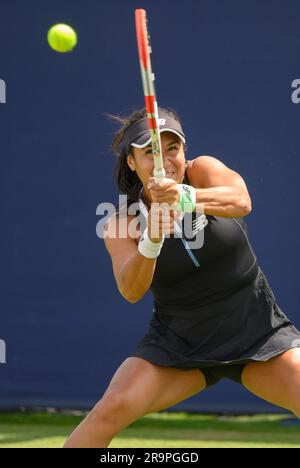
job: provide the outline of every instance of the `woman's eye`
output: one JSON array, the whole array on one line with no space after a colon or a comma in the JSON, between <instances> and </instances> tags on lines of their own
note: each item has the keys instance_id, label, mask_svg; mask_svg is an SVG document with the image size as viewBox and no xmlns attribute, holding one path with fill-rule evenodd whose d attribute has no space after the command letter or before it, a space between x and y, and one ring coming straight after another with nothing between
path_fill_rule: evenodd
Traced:
<instances>
[{"instance_id":1,"label":"woman's eye","mask_svg":"<svg viewBox=\"0 0 300 468\"><path fill-rule=\"evenodd\" d=\"M172 146L168 148L168 151L178 150L177 146ZM148 154L146 155L151 154L152 156L152 150L150 149L148 150L147 150L145 154Z\"/></svg>"}]
</instances>

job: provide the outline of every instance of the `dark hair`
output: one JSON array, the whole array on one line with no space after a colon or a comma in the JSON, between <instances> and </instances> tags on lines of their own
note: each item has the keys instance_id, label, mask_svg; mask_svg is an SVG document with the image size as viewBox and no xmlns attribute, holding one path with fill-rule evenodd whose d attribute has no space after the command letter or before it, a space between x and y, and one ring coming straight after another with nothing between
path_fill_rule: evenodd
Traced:
<instances>
[{"instance_id":1,"label":"dark hair","mask_svg":"<svg viewBox=\"0 0 300 468\"><path fill-rule=\"evenodd\" d=\"M142 188L142 184L135 171L132 171L128 165L127 160L128 153L133 155L133 147L131 146L127 153L122 144L125 133L128 127L137 121L147 116L147 112L146 108L141 108L143 109L135 110L130 116L117 116L109 114L106 114L116 122L122 125L120 129L116 133L111 144L111 149L117 158L114 170L114 174L120 193L128 196L127 207L128 207L133 203L137 202ZM158 111L166 113L179 122L180 122L179 114L172 109L159 107Z\"/></svg>"}]
</instances>

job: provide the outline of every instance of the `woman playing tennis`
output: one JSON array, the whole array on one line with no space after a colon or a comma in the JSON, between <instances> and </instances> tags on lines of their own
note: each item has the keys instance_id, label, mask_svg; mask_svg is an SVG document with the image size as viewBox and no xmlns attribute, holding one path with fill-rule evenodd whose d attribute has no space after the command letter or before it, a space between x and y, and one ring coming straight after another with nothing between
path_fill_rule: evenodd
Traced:
<instances>
[{"instance_id":1,"label":"woman playing tennis","mask_svg":"<svg viewBox=\"0 0 300 468\"><path fill-rule=\"evenodd\" d=\"M147 115L144 109L135 112L126 119L118 119L122 126L113 140L112 147L117 156L116 175L120 192L127 195L128 207L138 202L145 223L143 231L141 221L138 232L130 227L137 218L133 215L126 216L127 236L114 235L123 215L119 212L108 220L106 227L105 245L111 257L114 275L120 293L131 303L138 302L150 288L154 297L153 315L147 333L117 370L101 399L67 440L65 447L107 447L115 435L144 415L171 407L225 378L234 380L262 399L290 411L300 418L300 333L278 306L273 291L258 263L248 235L244 218L252 211L251 200L244 179L213 156L201 156L189 161L185 159L186 143L180 121L175 111L159 108L162 153L166 177L159 181L153 177L153 161ZM196 204L205 204L201 223L195 226L205 239L200 247L193 249L182 228L188 216L196 217ZM181 237L175 235L178 214L182 216ZM169 206L169 218L156 209L158 205ZM193 212L186 213L183 202L188 200Z\"/></svg>"}]
</instances>

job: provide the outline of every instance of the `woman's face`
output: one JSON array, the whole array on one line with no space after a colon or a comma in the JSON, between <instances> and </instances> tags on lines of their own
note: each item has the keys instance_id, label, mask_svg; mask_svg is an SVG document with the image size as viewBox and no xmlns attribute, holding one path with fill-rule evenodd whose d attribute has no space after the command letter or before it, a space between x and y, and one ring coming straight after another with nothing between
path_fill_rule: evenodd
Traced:
<instances>
[{"instance_id":1,"label":"woman's face","mask_svg":"<svg viewBox=\"0 0 300 468\"><path fill-rule=\"evenodd\" d=\"M161 140L163 163L167 178L173 179L177 183L181 183L183 179L185 171L185 157L183 144L180 138L172 132L163 132L161 135ZM133 155L129 154L127 158L127 162L130 168L136 172L143 185L147 194L147 183L149 178L154 176L154 165L151 145L143 149L133 148Z\"/></svg>"}]
</instances>

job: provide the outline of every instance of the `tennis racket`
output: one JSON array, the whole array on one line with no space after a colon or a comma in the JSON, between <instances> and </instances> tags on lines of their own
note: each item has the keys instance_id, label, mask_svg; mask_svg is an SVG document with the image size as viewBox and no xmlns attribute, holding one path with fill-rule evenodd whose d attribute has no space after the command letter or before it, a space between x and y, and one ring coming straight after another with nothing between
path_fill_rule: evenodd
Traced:
<instances>
[{"instance_id":1,"label":"tennis racket","mask_svg":"<svg viewBox=\"0 0 300 468\"><path fill-rule=\"evenodd\" d=\"M135 20L137 40L143 88L151 136L152 151L154 162L154 178L161 179L165 177L165 172L163 165L159 127L159 120L154 81L155 81L155 75L153 75L150 55L152 51L150 43L150 36L148 31L147 16L146 11L142 9L135 9Z\"/></svg>"}]
</instances>

